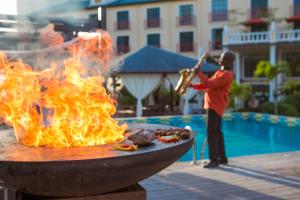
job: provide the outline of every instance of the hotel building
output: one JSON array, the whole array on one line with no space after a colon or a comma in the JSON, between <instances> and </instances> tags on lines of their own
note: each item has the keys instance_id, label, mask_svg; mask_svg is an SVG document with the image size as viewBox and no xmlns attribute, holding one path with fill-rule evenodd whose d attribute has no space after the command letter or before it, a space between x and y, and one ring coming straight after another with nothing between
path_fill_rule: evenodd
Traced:
<instances>
[{"instance_id":1,"label":"hotel building","mask_svg":"<svg viewBox=\"0 0 300 200\"><path fill-rule=\"evenodd\" d=\"M292 68L292 76L284 78L291 79L296 79L300 74L297 68L300 63L300 0L188 0L111 0L107 1L103 0L99 5L105 10L106 15L105 22L107 31L112 35L117 53L124 54L138 49L146 45L151 45L170 50L182 54L193 57L198 57L205 51L209 52L214 56L219 56L224 49L228 49L236 52L237 57L234 71L237 81L252 85L255 91L267 92L270 88L268 82L262 78L254 78L254 71L259 60L269 60L272 64L276 64L279 60L284 60L288 61Z\"/></svg>"}]
</instances>

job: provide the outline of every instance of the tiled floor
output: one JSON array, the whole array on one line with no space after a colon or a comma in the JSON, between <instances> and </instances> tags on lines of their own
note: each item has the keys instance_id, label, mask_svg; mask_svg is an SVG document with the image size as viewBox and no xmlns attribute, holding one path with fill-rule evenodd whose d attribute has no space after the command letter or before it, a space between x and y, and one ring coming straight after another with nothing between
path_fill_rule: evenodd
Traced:
<instances>
[{"instance_id":1,"label":"tiled floor","mask_svg":"<svg viewBox=\"0 0 300 200\"><path fill-rule=\"evenodd\" d=\"M294 153L264 155L260 156L243 157L230 159L230 165L226 166L222 166L216 169L204 169L199 165L194 166L189 163L176 163L158 174L142 182L142 184L147 191L149 200L159 199L164 200L173 200L218 199L300 199L300 152L292 152Z\"/></svg>"}]
</instances>

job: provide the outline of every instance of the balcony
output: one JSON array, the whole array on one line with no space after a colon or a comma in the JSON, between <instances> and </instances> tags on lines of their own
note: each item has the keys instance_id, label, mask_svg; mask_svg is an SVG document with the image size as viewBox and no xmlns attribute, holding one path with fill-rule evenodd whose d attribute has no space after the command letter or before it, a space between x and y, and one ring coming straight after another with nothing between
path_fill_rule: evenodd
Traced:
<instances>
[{"instance_id":1,"label":"balcony","mask_svg":"<svg viewBox=\"0 0 300 200\"><path fill-rule=\"evenodd\" d=\"M117 46L116 51L118 52L115 52L119 55L124 54L130 51L130 46L126 45L121 45Z\"/></svg>"},{"instance_id":2,"label":"balcony","mask_svg":"<svg viewBox=\"0 0 300 200\"><path fill-rule=\"evenodd\" d=\"M249 11L248 12L248 16L249 14L248 18L251 19L260 19L268 16L268 13L269 11L267 7L262 7L260 8L253 8Z\"/></svg>"},{"instance_id":3,"label":"balcony","mask_svg":"<svg viewBox=\"0 0 300 200\"><path fill-rule=\"evenodd\" d=\"M177 17L177 26L193 25L197 24L196 23L196 17L192 15L184 15L186 16L181 16Z\"/></svg>"},{"instance_id":4,"label":"balcony","mask_svg":"<svg viewBox=\"0 0 300 200\"><path fill-rule=\"evenodd\" d=\"M160 28L161 26L161 19L157 18L159 19L146 19L144 23L145 24L145 28Z\"/></svg>"},{"instance_id":5,"label":"balcony","mask_svg":"<svg viewBox=\"0 0 300 200\"><path fill-rule=\"evenodd\" d=\"M291 42L300 42L300 30L279 30L277 31L257 32L250 32L244 33L240 32L230 33L224 33L223 36L223 45L227 46L231 45L235 45L256 44L272 43Z\"/></svg>"},{"instance_id":6,"label":"balcony","mask_svg":"<svg viewBox=\"0 0 300 200\"><path fill-rule=\"evenodd\" d=\"M188 43L181 43L177 45L177 52L193 52L194 50L194 48L195 44L190 42Z\"/></svg>"},{"instance_id":7,"label":"balcony","mask_svg":"<svg viewBox=\"0 0 300 200\"><path fill-rule=\"evenodd\" d=\"M130 22L128 21L117 21L115 24L115 30L129 30L130 28Z\"/></svg>"},{"instance_id":8,"label":"balcony","mask_svg":"<svg viewBox=\"0 0 300 200\"><path fill-rule=\"evenodd\" d=\"M222 11L214 11L210 13L210 21L213 22L226 21L228 18L228 11L226 10Z\"/></svg>"}]
</instances>

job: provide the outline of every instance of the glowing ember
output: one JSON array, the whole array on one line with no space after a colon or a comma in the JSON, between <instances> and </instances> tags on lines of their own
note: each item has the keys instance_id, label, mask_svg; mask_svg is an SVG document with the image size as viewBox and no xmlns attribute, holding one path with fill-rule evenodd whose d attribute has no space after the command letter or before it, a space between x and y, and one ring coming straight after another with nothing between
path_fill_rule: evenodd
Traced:
<instances>
[{"instance_id":1,"label":"glowing ember","mask_svg":"<svg viewBox=\"0 0 300 200\"><path fill-rule=\"evenodd\" d=\"M100 32L89 37L85 36L78 38L74 44L68 48L69 56L63 62L51 63L50 68L40 71L35 70L30 66L24 63L20 60L16 61L9 61L4 53L0 53L0 118L2 117L6 123L14 128L17 140L24 145L33 146L64 147L78 146L97 145L117 142L124 138L124 134L125 126L119 126L116 120L111 117L116 112L115 103L106 92L103 86L104 79L103 74L108 71L112 57L113 50L110 36L105 32ZM53 41L54 45L62 43L54 36L50 39L41 34L42 37L46 38L45 43ZM92 66L86 67L83 63L87 62Z\"/></svg>"}]
</instances>

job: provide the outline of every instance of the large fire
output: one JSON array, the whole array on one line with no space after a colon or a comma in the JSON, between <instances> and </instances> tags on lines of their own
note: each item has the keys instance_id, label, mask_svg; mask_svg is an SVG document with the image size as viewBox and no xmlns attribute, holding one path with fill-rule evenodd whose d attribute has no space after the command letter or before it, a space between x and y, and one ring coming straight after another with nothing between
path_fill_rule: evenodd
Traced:
<instances>
[{"instance_id":1,"label":"large fire","mask_svg":"<svg viewBox=\"0 0 300 200\"><path fill-rule=\"evenodd\" d=\"M90 34L78 38L72 45L68 47L68 57L61 62L51 63L47 69L41 70L34 70L34 68L26 64L21 60L10 61L5 54L0 52L0 117L4 122L13 127L17 139L19 143L30 146L64 147L97 145L117 142L123 139L124 135L125 126L118 125L118 122L111 117L116 111L114 100L107 94L105 88L103 87L104 79L103 73L108 71L113 54L113 50L110 36L105 32L100 32L96 34ZM41 38L45 37L44 41L53 43L58 46L64 41L56 34L49 42L45 36L41 33ZM88 61L91 66L86 67L83 61Z\"/></svg>"}]
</instances>

